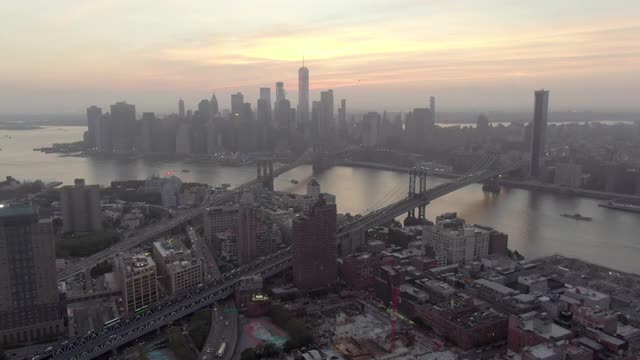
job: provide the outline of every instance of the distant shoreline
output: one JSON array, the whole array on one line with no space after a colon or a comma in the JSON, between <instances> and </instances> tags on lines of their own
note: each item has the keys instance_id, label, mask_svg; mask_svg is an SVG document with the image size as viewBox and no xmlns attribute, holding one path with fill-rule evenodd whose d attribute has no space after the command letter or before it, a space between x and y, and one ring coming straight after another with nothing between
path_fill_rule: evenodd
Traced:
<instances>
[{"instance_id":1,"label":"distant shoreline","mask_svg":"<svg viewBox=\"0 0 640 360\"><path fill-rule=\"evenodd\" d=\"M42 127L44 126L37 125L17 124L4 123L0 123L0 130L36 130L44 128Z\"/></svg>"}]
</instances>

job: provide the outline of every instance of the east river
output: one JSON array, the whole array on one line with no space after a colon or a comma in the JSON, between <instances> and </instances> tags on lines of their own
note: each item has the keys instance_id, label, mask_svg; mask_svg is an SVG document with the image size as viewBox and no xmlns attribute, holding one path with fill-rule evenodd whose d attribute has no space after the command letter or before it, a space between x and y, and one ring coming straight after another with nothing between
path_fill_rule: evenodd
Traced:
<instances>
[{"instance_id":1,"label":"east river","mask_svg":"<svg viewBox=\"0 0 640 360\"><path fill-rule=\"evenodd\" d=\"M640 273L640 215L598 207L598 200L504 187L499 195L483 194L480 185L474 184L438 199L427 207L427 217L432 218L441 213L455 211L469 223L488 225L509 234L509 246L530 257L558 254L574 257L624 271ZM155 174L165 174L170 170L184 181L238 185L255 176L255 166L225 167L199 163L189 163L179 160L164 161L143 159L127 160L107 158L67 157L33 151L34 148L81 140L85 127L48 127L36 130L0 130L0 176L12 176L20 180L42 179L46 181L58 180L70 185L74 178L84 178L88 184L108 185L112 180L144 179ZM318 174L312 174L311 166L301 166L277 178L275 184L277 190L304 193L306 182L313 176L320 182L323 191L336 194L339 212L362 213L372 208L387 204L406 196L408 177L406 173L383 170L343 167L334 167ZM563 213L577 213L594 218L592 222L572 220L559 215ZM429 186L449 181L441 178L429 178ZM295 178L299 184L290 183Z\"/></svg>"}]
</instances>

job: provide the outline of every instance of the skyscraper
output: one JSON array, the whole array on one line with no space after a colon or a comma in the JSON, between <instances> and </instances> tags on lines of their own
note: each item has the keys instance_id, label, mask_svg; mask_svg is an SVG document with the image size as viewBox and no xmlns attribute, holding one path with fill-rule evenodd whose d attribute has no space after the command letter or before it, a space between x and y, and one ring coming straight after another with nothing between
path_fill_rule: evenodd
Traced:
<instances>
[{"instance_id":1,"label":"skyscraper","mask_svg":"<svg viewBox=\"0 0 640 360\"><path fill-rule=\"evenodd\" d=\"M215 91L212 95L210 102L210 113L212 117L215 117L219 112L219 107L218 102L215 93Z\"/></svg>"},{"instance_id":2,"label":"skyscraper","mask_svg":"<svg viewBox=\"0 0 640 360\"><path fill-rule=\"evenodd\" d=\"M96 106L92 106L86 109L87 116L88 134L87 139L88 143L86 145L90 148L96 148L99 143L99 134L100 118L102 115L102 109Z\"/></svg>"},{"instance_id":3,"label":"skyscraper","mask_svg":"<svg viewBox=\"0 0 640 360\"><path fill-rule=\"evenodd\" d=\"M549 90L537 90L535 93L535 98L533 122L531 141L530 168L529 174L531 177L538 178L542 175L542 171L544 166L545 150L545 142L548 114L548 108Z\"/></svg>"},{"instance_id":4,"label":"skyscraper","mask_svg":"<svg viewBox=\"0 0 640 360\"><path fill-rule=\"evenodd\" d=\"M276 103L275 112L274 111L276 125L279 129L284 130L284 129L289 130L291 122L291 108L289 100L284 99Z\"/></svg>"},{"instance_id":5,"label":"skyscraper","mask_svg":"<svg viewBox=\"0 0 640 360\"><path fill-rule=\"evenodd\" d=\"M139 141L136 147L138 151L144 154L149 154L153 152L152 146L153 142L153 133L154 127L159 126L155 118L155 114L152 112L144 112L142 116L140 130L141 131Z\"/></svg>"},{"instance_id":6,"label":"skyscraper","mask_svg":"<svg viewBox=\"0 0 640 360\"><path fill-rule=\"evenodd\" d=\"M255 260L256 256L256 210L254 206L254 202L252 193L246 192L242 194L240 201L238 229L238 258L240 266L250 263Z\"/></svg>"},{"instance_id":7,"label":"skyscraper","mask_svg":"<svg viewBox=\"0 0 640 360\"><path fill-rule=\"evenodd\" d=\"M235 119L240 118L243 112L244 108L244 98L243 93L239 92L231 95L231 115L232 119Z\"/></svg>"},{"instance_id":8,"label":"skyscraper","mask_svg":"<svg viewBox=\"0 0 640 360\"><path fill-rule=\"evenodd\" d=\"M202 99L198 104L198 111L200 119L199 120L207 121L212 117L211 110L211 106L209 100L205 99Z\"/></svg>"},{"instance_id":9,"label":"skyscraper","mask_svg":"<svg viewBox=\"0 0 640 360\"><path fill-rule=\"evenodd\" d=\"M125 102L119 102L111 106L112 135L113 151L122 154L131 152L133 148L134 131L136 118L136 114L135 105L129 104Z\"/></svg>"},{"instance_id":10,"label":"skyscraper","mask_svg":"<svg viewBox=\"0 0 640 360\"><path fill-rule=\"evenodd\" d=\"M13 345L54 339L65 335L64 315L67 308L61 304L57 284L55 262L55 239L51 217L39 220L33 208L26 206L5 206L0 209L0 345Z\"/></svg>"},{"instance_id":11,"label":"skyscraper","mask_svg":"<svg viewBox=\"0 0 640 360\"><path fill-rule=\"evenodd\" d=\"M299 69L298 74L299 85L298 94L298 107L297 111L299 124L307 124L309 120L309 70L305 67L303 62L303 66Z\"/></svg>"},{"instance_id":12,"label":"skyscraper","mask_svg":"<svg viewBox=\"0 0 640 360\"><path fill-rule=\"evenodd\" d=\"M346 116L346 99L341 99L340 104L340 106L338 112L338 124L340 131L344 134L346 134L347 129Z\"/></svg>"},{"instance_id":13,"label":"skyscraper","mask_svg":"<svg viewBox=\"0 0 640 360\"><path fill-rule=\"evenodd\" d=\"M480 138L484 141L489 131L489 120L486 114L480 114L477 120L476 127L477 132Z\"/></svg>"},{"instance_id":14,"label":"skyscraper","mask_svg":"<svg viewBox=\"0 0 640 360\"><path fill-rule=\"evenodd\" d=\"M325 123L326 128L330 131L333 127L334 115L334 101L333 90L322 91L321 94L322 112L323 120Z\"/></svg>"},{"instance_id":15,"label":"skyscraper","mask_svg":"<svg viewBox=\"0 0 640 360\"><path fill-rule=\"evenodd\" d=\"M335 280L337 275L336 220L336 204L327 204L321 196L317 202L310 211L293 219L292 228L293 268L294 285L299 289L306 290L321 288L331 285Z\"/></svg>"},{"instance_id":16,"label":"skyscraper","mask_svg":"<svg viewBox=\"0 0 640 360\"><path fill-rule=\"evenodd\" d=\"M63 186L60 190L60 200L63 219L63 232L89 232L102 230L102 217L100 201L100 190L98 185L85 186L85 179L75 179L74 186Z\"/></svg>"},{"instance_id":17,"label":"skyscraper","mask_svg":"<svg viewBox=\"0 0 640 360\"><path fill-rule=\"evenodd\" d=\"M319 101L312 101L312 112L311 116L312 128L312 136L315 140L315 142L319 142L325 136L326 130L326 125L323 120L322 111L322 103Z\"/></svg>"},{"instance_id":18,"label":"skyscraper","mask_svg":"<svg viewBox=\"0 0 640 360\"><path fill-rule=\"evenodd\" d=\"M179 117L182 119L185 117L185 107L183 99L180 98L178 104Z\"/></svg>"},{"instance_id":19,"label":"skyscraper","mask_svg":"<svg viewBox=\"0 0 640 360\"><path fill-rule=\"evenodd\" d=\"M98 133L98 148L103 151L110 152L113 150L112 135L112 124L111 117L110 113L106 113L101 116L99 120Z\"/></svg>"},{"instance_id":20,"label":"skyscraper","mask_svg":"<svg viewBox=\"0 0 640 360\"><path fill-rule=\"evenodd\" d=\"M286 99L286 96L284 88L284 83L282 82L276 82L276 98L275 100L276 104L281 101Z\"/></svg>"},{"instance_id":21,"label":"skyscraper","mask_svg":"<svg viewBox=\"0 0 640 360\"><path fill-rule=\"evenodd\" d=\"M260 95L259 99L262 100L264 100L268 105L269 112L273 111L272 110L271 99L271 89L268 87L262 87L264 88L260 88L259 93L260 91Z\"/></svg>"},{"instance_id":22,"label":"skyscraper","mask_svg":"<svg viewBox=\"0 0 640 360\"><path fill-rule=\"evenodd\" d=\"M373 147L380 144L380 139L381 117L379 113L375 112L370 112L365 114L363 118L363 122L361 138L362 138L361 144L365 146Z\"/></svg>"},{"instance_id":23,"label":"skyscraper","mask_svg":"<svg viewBox=\"0 0 640 360\"><path fill-rule=\"evenodd\" d=\"M435 124L435 110L436 112L435 105L435 98L434 96L430 96L430 109L432 117L432 120Z\"/></svg>"}]
</instances>

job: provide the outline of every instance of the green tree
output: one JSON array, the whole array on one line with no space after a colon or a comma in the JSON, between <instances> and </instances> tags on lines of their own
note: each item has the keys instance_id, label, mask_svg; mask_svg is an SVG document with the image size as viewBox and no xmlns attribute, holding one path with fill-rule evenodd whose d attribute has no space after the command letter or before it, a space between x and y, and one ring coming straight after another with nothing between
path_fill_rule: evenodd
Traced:
<instances>
[{"instance_id":1,"label":"green tree","mask_svg":"<svg viewBox=\"0 0 640 360\"><path fill-rule=\"evenodd\" d=\"M278 348L274 344L270 343L266 343L261 347L260 352L262 357L272 357L278 354L279 352Z\"/></svg>"},{"instance_id":2,"label":"green tree","mask_svg":"<svg viewBox=\"0 0 640 360\"><path fill-rule=\"evenodd\" d=\"M254 348L248 348L244 350L243 350L241 354L241 360L258 360L259 358Z\"/></svg>"}]
</instances>

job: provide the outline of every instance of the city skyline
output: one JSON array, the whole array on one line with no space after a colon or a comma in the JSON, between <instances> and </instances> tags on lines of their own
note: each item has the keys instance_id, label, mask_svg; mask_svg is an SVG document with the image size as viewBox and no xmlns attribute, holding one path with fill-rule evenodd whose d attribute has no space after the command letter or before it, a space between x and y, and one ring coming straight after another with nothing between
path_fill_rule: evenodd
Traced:
<instances>
[{"instance_id":1,"label":"city skyline","mask_svg":"<svg viewBox=\"0 0 640 360\"><path fill-rule=\"evenodd\" d=\"M619 0L605 5L595 1L568 1L561 4L545 1L528 4L492 2L484 4L447 3L431 1L406 1L392 5L381 1L326 4L312 12L304 11L306 4L284 3L271 12L243 3L241 16L236 16L239 4L194 3L186 5L171 1L151 6L112 1L77 6L71 2L56 3L56 7L37 12L32 4L12 4L5 9L8 33L16 35L1 40L6 53L11 54L1 70L0 107L7 113L80 113L88 103L111 103L124 99L150 111L169 111L179 96L192 105L213 89L222 100L239 91L252 101L258 98L259 88L283 81L293 104L297 104L297 70L302 64L302 56L310 72L310 99L317 98L320 90L334 89L340 98L350 99L350 107L355 111L407 109L422 103L430 93L438 96L441 110L478 109L529 109L530 88L553 88L556 109L638 109L634 98L640 73L635 50L640 40L640 30L630 14L640 7L636 2ZM117 23L108 29L90 26L100 17L110 17ZM233 15L217 22L203 16L214 12ZM51 35L47 43L40 42L43 31ZM164 19L167 14L184 14L179 18Z\"/></svg>"}]
</instances>

